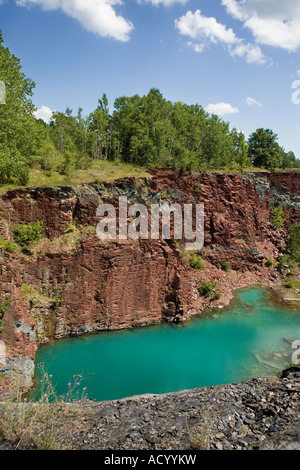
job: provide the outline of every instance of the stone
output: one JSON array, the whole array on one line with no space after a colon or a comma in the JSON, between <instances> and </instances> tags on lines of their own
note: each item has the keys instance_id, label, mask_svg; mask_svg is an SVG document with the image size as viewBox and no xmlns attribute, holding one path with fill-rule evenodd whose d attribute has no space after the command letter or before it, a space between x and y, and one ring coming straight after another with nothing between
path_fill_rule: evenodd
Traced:
<instances>
[{"instance_id":1,"label":"stone","mask_svg":"<svg viewBox=\"0 0 300 470\"><path fill-rule=\"evenodd\" d=\"M230 303L234 289L259 282L271 286L270 271L264 264L265 259L274 258L286 248L287 230L278 231L269 221L272 206L283 204L287 226L299 220L300 213L299 188L299 171L271 173L246 173L242 175L213 172L201 172L190 174L183 171L169 170L152 170L151 177L140 180L129 178L109 183L47 188L27 188L10 190L0 197L0 236L9 239L11 224L32 224L39 220L43 221L46 236L38 248L31 250L32 254L0 253L0 293L12 298L12 303L3 317L5 330L1 335L12 358L26 358L33 363L37 349L43 343L69 336L77 336L93 332L147 326L165 321L180 322L202 312L205 307L224 307ZM160 199L164 193L169 201L184 204L204 203L205 208L205 272L196 272L183 262L182 254L175 242L167 240L117 241L100 241L94 233L97 222L96 209L101 202L110 202L117 206L119 195L127 196L129 202L133 203L140 198L147 204ZM214 301L197 295L197 282L217 279L221 286L222 296ZM231 263L232 273L226 273L216 266L225 262ZM23 295L21 286L27 286L32 295ZM199 182L202 191L195 191ZM242 397L236 396L235 403L239 402ZM76 220L76 231L72 224ZM282 282L279 274L277 282Z\"/></svg>"}]
</instances>

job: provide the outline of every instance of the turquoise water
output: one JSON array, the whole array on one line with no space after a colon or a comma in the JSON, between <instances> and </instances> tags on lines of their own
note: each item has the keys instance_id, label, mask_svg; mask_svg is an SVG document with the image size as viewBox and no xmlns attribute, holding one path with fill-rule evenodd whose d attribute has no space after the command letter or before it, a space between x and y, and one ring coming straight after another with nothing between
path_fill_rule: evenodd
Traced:
<instances>
[{"instance_id":1,"label":"turquoise water","mask_svg":"<svg viewBox=\"0 0 300 470\"><path fill-rule=\"evenodd\" d=\"M236 299L228 308L221 310L213 310L200 317L195 318L183 324L163 324L139 329L100 333L83 337L61 340L39 349L36 358L36 365L43 363L46 371L53 376L52 379L58 393L65 394L68 389L68 383L73 381L73 375L80 374L84 379L82 386L88 387L86 392L89 398L99 401L120 398L147 393L163 393L219 384L238 382L254 377L273 375L291 362L291 356L294 351L284 337L288 337L294 340L300 339L300 311L292 311L270 303L268 291L258 287L238 292ZM37 370L37 383L41 380Z\"/></svg>"}]
</instances>

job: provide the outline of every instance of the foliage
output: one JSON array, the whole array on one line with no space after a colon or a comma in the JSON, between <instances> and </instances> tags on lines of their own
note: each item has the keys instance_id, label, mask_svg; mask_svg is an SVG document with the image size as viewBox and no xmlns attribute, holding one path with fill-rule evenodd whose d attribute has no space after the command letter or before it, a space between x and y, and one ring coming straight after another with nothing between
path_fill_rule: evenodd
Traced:
<instances>
[{"instance_id":1,"label":"foliage","mask_svg":"<svg viewBox=\"0 0 300 470\"><path fill-rule=\"evenodd\" d=\"M26 246L34 242L40 241L42 237L43 229L43 222L41 221L36 221L33 226L23 224L19 224L13 227L13 231L15 242L22 246Z\"/></svg>"},{"instance_id":2,"label":"foliage","mask_svg":"<svg viewBox=\"0 0 300 470\"><path fill-rule=\"evenodd\" d=\"M221 293L220 291L215 291L217 292L214 292L213 296L213 300L218 300L220 299L222 294Z\"/></svg>"},{"instance_id":3,"label":"foliage","mask_svg":"<svg viewBox=\"0 0 300 470\"><path fill-rule=\"evenodd\" d=\"M293 264L293 261L291 257L287 254L282 254L284 255L280 255L278 261L278 267L281 271L282 270L285 268L289 269Z\"/></svg>"},{"instance_id":4,"label":"foliage","mask_svg":"<svg viewBox=\"0 0 300 470\"><path fill-rule=\"evenodd\" d=\"M33 115L34 107L31 98L35 85L33 81L27 78L21 70L20 61L3 45L2 34L0 30L0 80L4 82L6 89L6 102L0 106L0 185L11 179L15 179L18 184L26 184L28 179L28 167L31 157L34 153L39 143L38 127L36 125L36 121Z\"/></svg>"},{"instance_id":5,"label":"foliage","mask_svg":"<svg viewBox=\"0 0 300 470\"><path fill-rule=\"evenodd\" d=\"M290 253L293 260L299 264L300 264L300 225L296 224L292 224L289 228L289 232L288 249Z\"/></svg>"},{"instance_id":6,"label":"foliage","mask_svg":"<svg viewBox=\"0 0 300 470\"><path fill-rule=\"evenodd\" d=\"M265 168L269 170L273 170L276 168L300 168L300 161L296 159L295 155L291 152L287 152L277 143L278 135L273 132L272 130L268 129L259 128L250 135L248 141L248 154L250 162L256 167Z\"/></svg>"},{"instance_id":7,"label":"foliage","mask_svg":"<svg viewBox=\"0 0 300 470\"><path fill-rule=\"evenodd\" d=\"M276 265L275 264L274 260L272 259L268 259L266 262L266 266L269 267Z\"/></svg>"},{"instance_id":8,"label":"foliage","mask_svg":"<svg viewBox=\"0 0 300 470\"><path fill-rule=\"evenodd\" d=\"M23 398L19 383L16 384L14 396L2 395L1 398L2 404L0 408L0 435L5 439L9 440L15 449L58 450L63 448L63 434L61 429L67 417L72 417L76 411L76 404L80 403L86 399L86 387L81 388L82 378L80 375L73 376L73 381L68 384L68 391L63 395L59 396L56 391L52 381L52 376L45 372L41 364L42 373L42 377L40 381L40 396L38 400L31 396Z\"/></svg>"},{"instance_id":9,"label":"foliage","mask_svg":"<svg viewBox=\"0 0 300 470\"><path fill-rule=\"evenodd\" d=\"M272 224L276 226L277 228L281 228L284 226L285 222L284 214L282 206L277 206L279 207L275 207L272 211L272 215L271 220Z\"/></svg>"},{"instance_id":10,"label":"foliage","mask_svg":"<svg viewBox=\"0 0 300 470\"><path fill-rule=\"evenodd\" d=\"M0 303L0 325L3 323L3 316L7 308L11 305L12 301L11 299L7 299L2 303ZM4 331L4 328L0 326L0 334L1 333Z\"/></svg>"},{"instance_id":11,"label":"foliage","mask_svg":"<svg viewBox=\"0 0 300 470\"><path fill-rule=\"evenodd\" d=\"M52 142L48 142L39 150L40 157L38 160L42 169L50 175L54 171L63 172L63 163L64 159L62 154L57 150Z\"/></svg>"},{"instance_id":12,"label":"foliage","mask_svg":"<svg viewBox=\"0 0 300 470\"><path fill-rule=\"evenodd\" d=\"M231 270L231 266L230 262L222 262L220 266L223 271L228 272Z\"/></svg>"},{"instance_id":13,"label":"foliage","mask_svg":"<svg viewBox=\"0 0 300 470\"><path fill-rule=\"evenodd\" d=\"M26 185L28 181L29 177L29 167L26 162L26 161L21 155L19 151L13 146L9 146L3 145L0 149L0 185L13 181L21 185Z\"/></svg>"},{"instance_id":14,"label":"foliage","mask_svg":"<svg viewBox=\"0 0 300 470\"><path fill-rule=\"evenodd\" d=\"M65 176L67 181L69 181L74 177L76 168L76 162L73 154L68 150L69 151L66 151L64 155L63 168L63 172Z\"/></svg>"},{"instance_id":15,"label":"foliage","mask_svg":"<svg viewBox=\"0 0 300 470\"><path fill-rule=\"evenodd\" d=\"M200 295L200 296L209 297L213 292L217 285L217 282L205 281L201 283L202 284L198 287L198 291Z\"/></svg>"},{"instance_id":16,"label":"foliage","mask_svg":"<svg viewBox=\"0 0 300 470\"><path fill-rule=\"evenodd\" d=\"M109 111L109 104L105 92L98 100L97 108L85 117L81 106L75 114L68 106L64 112L58 111L53 113L49 124L33 117L35 109L32 99L35 83L24 75L19 60L3 44L0 31L0 78L6 85L6 105L0 105L0 185L16 184L27 185L30 169L40 170L55 180L63 175L65 180L74 182L77 172L88 169L96 161L104 161L115 162L147 168L171 167L189 170L210 170L243 171L250 166L269 169L280 168L300 168L300 162L292 152L286 152L277 142L278 136L270 129L258 129L252 133L247 142L243 133L230 128L229 124L217 116L208 114L199 103L188 105L179 101L174 103L166 99L157 88L150 89L147 95L122 96L115 99L112 112ZM195 195L199 194L199 189L195 188ZM38 172L41 181L44 177Z\"/></svg>"},{"instance_id":17,"label":"foliage","mask_svg":"<svg viewBox=\"0 0 300 470\"><path fill-rule=\"evenodd\" d=\"M293 288L297 286L298 285L294 282L296 281L290 280L286 281L285 280L282 284L284 287L289 288Z\"/></svg>"},{"instance_id":18,"label":"foliage","mask_svg":"<svg viewBox=\"0 0 300 470\"><path fill-rule=\"evenodd\" d=\"M189 265L193 268L199 270L203 270L205 266L205 264L203 258L196 253L192 253L189 259Z\"/></svg>"},{"instance_id":19,"label":"foliage","mask_svg":"<svg viewBox=\"0 0 300 470\"><path fill-rule=\"evenodd\" d=\"M248 153L248 145L245 141L245 137L243 133L238 131L234 128L231 132L232 139L236 155L236 160L238 164L240 171L243 172L250 164Z\"/></svg>"},{"instance_id":20,"label":"foliage","mask_svg":"<svg viewBox=\"0 0 300 470\"><path fill-rule=\"evenodd\" d=\"M12 253L16 251L17 247L17 246L14 242L10 240L6 240L1 237L0 238L0 249L9 253Z\"/></svg>"}]
</instances>

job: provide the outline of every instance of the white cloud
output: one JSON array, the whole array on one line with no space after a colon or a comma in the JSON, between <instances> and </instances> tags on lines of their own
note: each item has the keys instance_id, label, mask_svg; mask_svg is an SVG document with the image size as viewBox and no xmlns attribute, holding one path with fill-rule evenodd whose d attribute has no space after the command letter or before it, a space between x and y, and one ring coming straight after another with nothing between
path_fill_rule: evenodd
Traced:
<instances>
[{"instance_id":1,"label":"white cloud","mask_svg":"<svg viewBox=\"0 0 300 470\"><path fill-rule=\"evenodd\" d=\"M179 29L180 34L189 36L193 39L204 42L207 40L214 43L221 42L225 43L230 44L234 43L237 39L232 29L225 29L227 27L217 22L215 18L211 17L207 17L202 15L200 10L196 10L193 14L190 10L178 20L175 20L175 26Z\"/></svg>"},{"instance_id":2,"label":"white cloud","mask_svg":"<svg viewBox=\"0 0 300 470\"><path fill-rule=\"evenodd\" d=\"M145 0L142 2L141 0L137 2L140 3L150 3L154 5L155 6L157 6L161 4L164 6L168 7L178 3L183 5L187 3L188 0Z\"/></svg>"},{"instance_id":3,"label":"white cloud","mask_svg":"<svg viewBox=\"0 0 300 470\"><path fill-rule=\"evenodd\" d=\"M221 44L226 47L231 55L234 56L244 57L248 63L256 63L260 64L265 62L266 60L258 45L247 43L243 40L237 37L233 30L220 23L213 17L207 17L201 14L201 10L197 9L195 12L189 11L177 20L175 20L175 27L179 30L179 34L187 36L191 39L187 44L197 52L202 52L207 45L212 44Z\"/></svg>"},{"instance_id":4,"label":"white cloud","mask_svg":"<svg viewBox=\"0 0 300 470\"><path fill-rule=\"evenodd\" d=\"M34 113L35 118L37 119L41 119L47 123L49 123L52 116L53 112L49 107L43 105L41 108L37 109Z\"/></svg>"},{"instance_id":5,"label":"white cloud","mask_svg":"<svg viewBox=\"0 0 300 470\"><path fill-rule=\"evenodd\" d=\"M212 104L211 102L205 109L209 114L215 114L219 116L222 116L226 114L234 114L239 112L239 109L235 107L228 103L221 102L219 103Z\"/></svg>"},{"instance_id":6,"label":"white cloud","mask_svg":"<svg viewBox=\"0 0 300 470\"><path fill-rule=\"evenodd\" d=\"M194 51L198 53L202 53L205 47L205 44L192 43L194 42L190 41L189 41L185 44L190 47L194 49Z\"/></svg>"},{"instance_id":7,"label":"white cloud","mask_svg":"<svg viewBox=\"0 0 300 470\"><path fill-rule=\"evenodd\" d=\"M241 41L240 41L233 47L229 48L230 54L233 56L245 57L247 63L253 63L262 64L266 62L266 59L258 45L249 43L245 43Z\"/></svg>"},{"instance_id":8,"label":"white cloud","mask_svg":"<svg viewBox=\"0 0 300 470\"><path fill-rule=\"evenodd\" d=\"M248 106L255 106L262 107L262 104L253 98L249 97L247 97L247 99L245 101Z\"/></svg>"},{"instance_id":9,"label":"white cloud","mask_svg":"<svg viewBox=\"0 0 300 470\"><path fill-rule=\"evenodd\" d=\"M236 19L242 21L245 27L250 29L257 43L281 48L292 52L297 50L300 46L300 2L296 0L244 0L240 1L236 0L222 0L222 5L225 6L227 13Z\"/></svg>"},{"instance_id":10,"label":"white cloud","mask_svg":"<svg viewBox=\"0 0 300 470\"><path fill-rule=\"evenodd\" d=\"M46 10L53 10L60 9L69 16L79 21L84 28L88 31L104 37L111 37L121 41L125 41L129 40L129 34L133 28L132 23L121 16L118 16L113 6L122 2L119 0L16 0L17 5L22 6L28 6L37 5Z\"/></svg>"}]
</instances>

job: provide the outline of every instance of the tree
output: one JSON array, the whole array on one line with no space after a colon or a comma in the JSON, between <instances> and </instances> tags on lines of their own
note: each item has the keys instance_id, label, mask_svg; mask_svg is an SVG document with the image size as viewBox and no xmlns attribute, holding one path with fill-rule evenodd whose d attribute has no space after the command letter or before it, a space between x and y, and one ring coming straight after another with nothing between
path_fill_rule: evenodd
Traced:
<instances>
[{"instance_id":1,"label":"tree","mask_svg":"<svg viewBox=\"0 0 300 470\"><path fill-rule=\"evenodd\" d=\"M25 76L21 69L20 60L11 53L8 48L4 47L1 30L0 33L0 80L5 83L6 95L6 99L5 104L0 104L0 143L1 147L0 154L0 185L11 179L15 179L19 184L26 184L28 177L28 173L32 155L36 152L39 143L36 121L33 115L35 108L31 99L35 85L33 81Z\"/></svg>"},{"instance_id":2,"label":"tree","mask_svg":"<svg viewBox=\"0 0 300 470\"><path fill-rule=\"evenodd\" d=\"M265 168L271 170L279 166L281 152L281 148L277 142L278 136L272 130L268 129L259 128L254 132L250 135L248 142L248 152L249 158L252 164L256 167Z\"/></svg>"},{"instance_id":3,"label":"tree","mask_svg":"<svg viewBox=\"0 0 300 470\"><path fill-rule=\"evenodd\" d=\"M54 112L50 124L51 138L55 145L58 151L63 154L68 151L72 153L77 153L77 148L75 140L76 120L72 115L72 110L68 107L65 112Z\"/></svg>"},{"instance_id":4,"label":"tree","mask_svg":"<svg viewBox=\"0 0 300 470\"><path fill-rule=\"evenodd\" d=\"M234 152L234 148L230 132L229 131L229 124L225 122L215 115L213 115L207 119L207 125L204 139L202 145L203 151L203 155L205 159L205 165L211 168L220 169L218 168L230 167L234 162L235 157Z\"/></svg>"},{"instance_id":5,"label":"tree","mask_svg":"<svg viewBox=\"0 0 300 470\"><path fill-rule=\"evenodd\" d=\"M90 136L90 143L91 149L90 149L93 159L109 159L110 155L110 119L108 107L108 102L105 92L100 100L98 100L98 106L96 110L89 115L88 122L88 129Z\"/></svg>"},{"instance_id":6,"label":"tree","mask_svg":"<svg viewBox=\"0 0 300 470\"><path fill-rule=\"evenodd\" d=\"M27 164L25 158L21 156L20 152L13 146L10 147L5 145L0 148L0 185L15 179L20 185L26 185L28 181L29 175L28 165Z\"/></svg>"},{"instance_id":7,"label":"tree","mask_svg":"<svg viewBox=\"0 0 300 470\"><path fill-rule=\"evenodd\" d=\"M295 154L292 151L286 152L282 149L281 155L280 158L280 168L284 169L291 168L300 168L300 160L296 158Z\"/></svg>"},{"instance_id":8,"label":"tree","mask_svg":"<svg viewBox=\"0 0 300 470\"><path fill-rule=\"evenodd\" d=\"M245 137L242 131L238 132L234 127L231 132L231 135L233 143L235 154L235 158L236 162L238 165L241 172L243 172L248 165L250 164L248 154L248 146L245 140Z\"/></svg>"}]
</instances>

